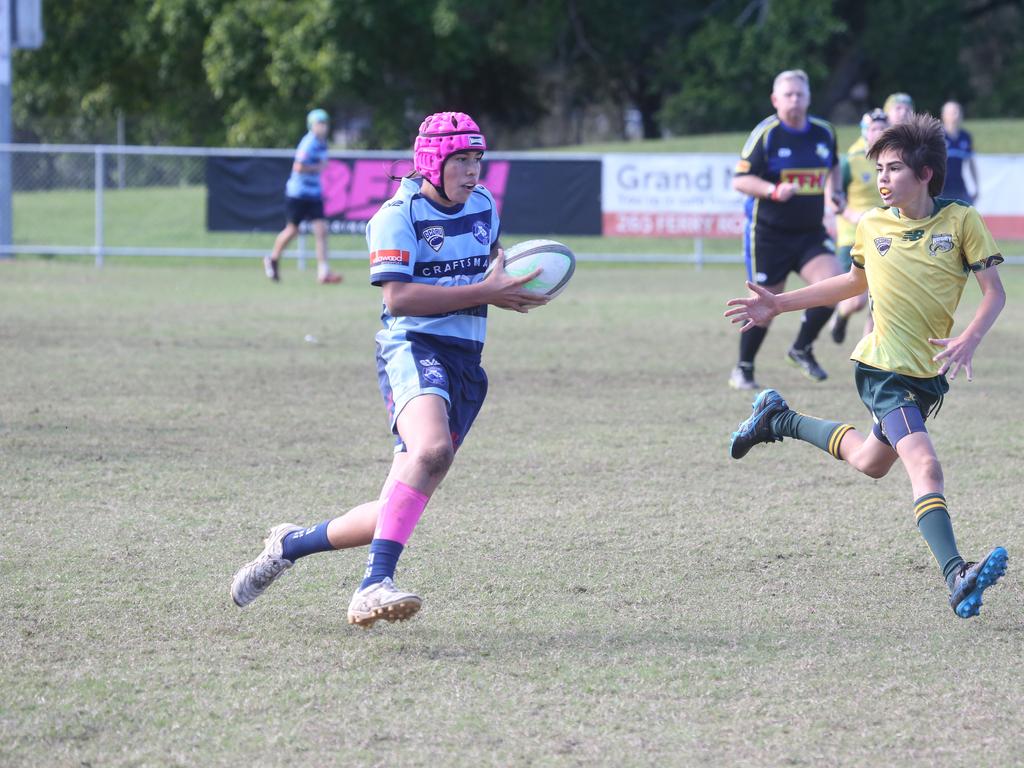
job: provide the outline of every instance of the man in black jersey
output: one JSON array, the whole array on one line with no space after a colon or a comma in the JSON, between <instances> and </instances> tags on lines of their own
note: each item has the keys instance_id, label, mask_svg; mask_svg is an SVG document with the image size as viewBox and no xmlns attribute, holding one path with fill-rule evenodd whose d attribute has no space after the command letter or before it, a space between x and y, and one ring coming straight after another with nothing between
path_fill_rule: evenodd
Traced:
<instances>
[{"instance_id":1,"label":"man in black jersey","mask_svg":"<svg viewBox=\"0 0 1024 768\"><path fill-rule=\"evenodd\" d=\"M736 167L732 187L747 196L744 247L748 280L776 293L783 291L788 274L795 271L809 285L841 273L834 246L823 225L824 203L827 195L840 212L845 203L841 189L835 132L830 123L808 114L810 95L808 76L801 70L787 70L776 76L770 101L777 113L763 120L750 134ZM813 356L812 345L832 314L833 307L818 307L805 310L797 337L788 353L788 359L810 378L819 382L828 377ZM741 335L739 360L728 383L736 389L761 389L754 377L754 359L768 329L759 327Z\"/></svg>"}]
</instances>

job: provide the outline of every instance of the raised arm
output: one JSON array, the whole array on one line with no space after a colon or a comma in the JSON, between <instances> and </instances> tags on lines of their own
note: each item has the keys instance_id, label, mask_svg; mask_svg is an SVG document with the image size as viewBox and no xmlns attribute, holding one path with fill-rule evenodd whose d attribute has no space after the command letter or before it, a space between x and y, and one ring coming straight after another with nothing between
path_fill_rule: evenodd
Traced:
<instances>
[{"instance_id":1,"label":"raised arm","mask_svg":"<svg viewBox=\"0 0 1024 768\"><path fill-rule=\"evenodd\" d=\"M767 326L775 316L784 312L802 310L812 307L833 305L844 299L859 295L867 289L867 281L863 269L855 266L848 272L796 290L775 294L749 281L745 284L752 293L748 298L731 298L726 305L732 308L723 313L735 324L744 323L739 331L744 332L756 326Z\"/></svg>"}]
</instances>

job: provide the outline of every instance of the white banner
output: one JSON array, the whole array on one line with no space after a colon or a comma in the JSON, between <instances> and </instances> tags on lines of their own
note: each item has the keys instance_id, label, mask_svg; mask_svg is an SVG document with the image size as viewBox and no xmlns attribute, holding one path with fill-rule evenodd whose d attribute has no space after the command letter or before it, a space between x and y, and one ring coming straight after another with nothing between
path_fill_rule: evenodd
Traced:
<instances>
[{"instance_id":1,"label":"white banner","mask_svg":"<svg viewBox=\"0 0 1024 768\"><path fill-rule=\"evenodd\" d=\"M608 154L603 157L602 180L602 208L603 234L607 236L685 237L734 238L742 236L744 223L744 197L732 190L731 181L738 154ZM981 183L977 207L996 238L1024 239L1024 155L977 155L976 159Z\"/></svg>"}]
</instances>

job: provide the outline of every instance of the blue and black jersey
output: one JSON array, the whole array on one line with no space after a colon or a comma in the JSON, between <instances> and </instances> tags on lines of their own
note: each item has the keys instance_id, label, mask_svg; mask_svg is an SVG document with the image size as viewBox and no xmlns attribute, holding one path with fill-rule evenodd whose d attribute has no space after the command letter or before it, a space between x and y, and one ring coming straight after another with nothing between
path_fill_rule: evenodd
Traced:
<instances>
[{"instance_id":1,"label":"blue and black jersey","mask_svg":"<svg viewBox=\"0 0 1024 768\"><path fill-rule=\"evenodd\" d=\"M796 194L786 203L751 197L746 202L746 214L754 226L766 226L776 230L793 231L820 229L823 219L825 180L830 170L838 164L838 158L835 131L829 122L809 116L803 129L795 130L785 125L776 114L765 119L753 130L744 146L735 170L735 176L754 175L773 183L794 183L797 188Z\"/></svg>"}]
</instances>

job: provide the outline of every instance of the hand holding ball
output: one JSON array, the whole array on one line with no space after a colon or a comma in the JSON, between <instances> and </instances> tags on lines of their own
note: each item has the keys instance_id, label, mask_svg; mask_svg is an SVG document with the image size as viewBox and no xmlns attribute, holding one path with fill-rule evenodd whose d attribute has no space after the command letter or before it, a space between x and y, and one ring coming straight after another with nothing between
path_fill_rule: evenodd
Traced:
<instances>
[{"instance_id":1,"label":"hand holding ball","mask_svg":"<svg viewBox=\"0 0 1024 768\"><path fill-rule=\"evenodd\" d=\"M556 241L543 239L535 239L519 243L504 251L504 267L506 272L513 277L525 277L540 268L540 274L522 286L526 291L546 296L549 300L562 292L573 275L575 267L575 256L568 247ZM489 273L496 262L492 262L487 271Z\"/></svg>"}]
</instances>

